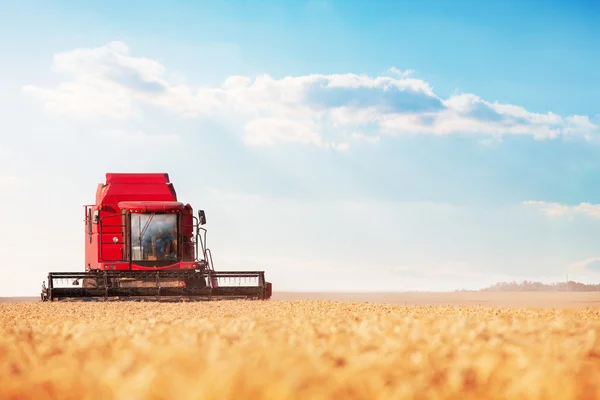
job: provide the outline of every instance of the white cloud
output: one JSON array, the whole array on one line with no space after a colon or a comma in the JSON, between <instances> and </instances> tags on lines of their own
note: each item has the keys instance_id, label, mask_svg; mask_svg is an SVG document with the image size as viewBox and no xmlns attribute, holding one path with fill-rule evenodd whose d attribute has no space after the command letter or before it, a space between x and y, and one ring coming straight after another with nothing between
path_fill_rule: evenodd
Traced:
<instances>
[{"instance_id":1,"label":"white cloud","mask_svg":"<svg viewBox=\"0 0 600 400\"><path fill-rule=\"evenodd\" d=\"M600 257L591 257L586 259L577 261L570 264L569 266L569 270L575 272L579 272L587 270L590 264L597 262L600 262Z\"/></svg>"},{"instance_id":2,"label":"white cloud","mask_svg":"<svg viewBox=\"0 0 600 400\"><path fill-rule=\"evenodd\" d=\"M290 119L272 117L274 118L258 118L250 121L245 127L245 143L249 145L273 145L277 140L285 141L307 143L322 146L322 137L316 132L317 126L309 121L304 123Z\"/></svg>"},{"instance_id":3,"label":"white cloud","mask_svg":"<svg viewBox=\"0 0 600 400\"><path fill-rule=\"evenodd\" d=\"M591 257L573 262L568 266L569 280L593 283L597 284L600 277L600 268L594 268L594 266L600 266L600 257Z\"/></svg>"},{"instance_id":4,"label":"white cloud","mask_svg":"<svg viewBox=\"0 0 600 400\"><path fill-rule=\"evenodd\" d=\"M176 134L150 134L146 132L136 130L130 131L132 130L127 131L116 129L110 129L108 130L103 130L98 133L98 136L105 139L117 140L120 144L129 143L139 146L150 145L150 146L159 145L163 146L180 143L180 136Z\"/></svg>"},{"instance_id":5,"label":"white cloud","mask_svg":"<svg viewBox=\"0 0 600 400\"><path fill-rule=\"evenodd\" d=\"M24 92L32 95L44 101L46 110L59 115L75 115L79 117L104 116L116 118L125 118L131 115L133 110L132 103L132 99L127 91L113 85L103 84L92 85L87 83L79 82L68 82L60 85L55 89L44 89L29 85L23 88Z\"/></svg>"},{"instance_id":6,"label":"white cloud","mask_svg":"<svg viewBox=\"0 0 600 400\"><path fill-rule=\"evenodd\" d=\"M20 177L9 175L0 175L0 187L4 187L5 188L9 186L13 186L20 183L21 181Z\"/></svg>"},{"instance_id":7,"label":"white cloud","mask_svg":"<svg viewBox=\"0 0 600 400\"><path fill-rule=\"evenodd\" d=\"M166 66L154 60L132 55L124 42L112 42L107 45L89 49L77 49L56 54L51 70L71 78L54 88L44 88L28 84L23 88L25 92L43 101L47 110L56 114L84 117L97 115L123 119L140 113L142 105L158 107L188 117L205 116L237 121L243 128L245 144L256 146L268 146L278 142L293 142L335 149L331 142L339 143L336 148L346 149L348 144L344 141L358 131L379 134L432 134L436 135L467 134L486 135L498 138L504 135L529 135L539 140L574 135L589 139L599 129L587 116L575 115L562 117L554 113L534 113L516 105L486 101L473 94L458 94L446 99L440 98L426 81L411 77L414 71L389 70L395 77L381 76L373 77L351 73L344 74L289 76L278 79L265 75L252 78L245 76L230 76L219 87L197 87L171 82L165 78Z\"/></svg>"},{"instance_id":8,"label":"white cloud","mask_svg":"<svg viewBox=\"0 0 600 400\"><path fill-rule=\"evenodd\" d=\"M597 126L593 124L590 120L588 116L575 115L566 117L567 123L567 128L565 129L566 133L578 135L579 134L584 136L586 140L591 140L591 133L597 129Z\"/></svg>"},{"instance_id":9,"label":"white cloud","mask_svg":"<svg viewBox=\"0 0 600 400\"><path fill-rule=\"evenodd\" d=\"M537 207L540 211L549 217L555 217L572 216L576 214L583 214L596 219L600 219L600 204L593 204L585 202L572 206L563 205L558 203L539 201L524 201L524 205Z\"/></svg>"},{"instance_id":10,"label":"white cloud","mask_svg":"<svg viewBox=\"0 0 600 400\"><path fill-rule=\"evenodd\" d=\"M0 145L0 161L5 161L9 159L10 157L10 155L8 151L1 143Z\"/></svg>"},{"instance_id":11,"label":"white cloud","mask_svg":"<svg viewBox=\"0 0 600 400\"><path fill-rule=\"evenodd\" d=\"M338 143L332 142L330 146L336 150L341 151L343 152L346 151L350 148L350 145L347 143Z\"/></svg>"},{"instance_id":12,"label":"white cloud","mask_svg":"<svg viewBox=\"0 0 600 400\"><path fill-rule=\"evenodd\" d=\"M389 69L390 71L391 72L397 75L402 78L406 77L414 73L415 71L411 69L404 71L402 71L395 67L393 67Z\"/></svg>"},{"instance_id":13,"label":"white cloud","mask_svg":"<svg viewBox=\"0 0 600 400\"><path fill-rule=\"evenodd\" d=\"M379 142L380 138L379 136L373 136L367 135L363 133L357 132L355 132L350 135L354 138L354 139L371 143L374 143Z\"/></svg>"}]
</instances>

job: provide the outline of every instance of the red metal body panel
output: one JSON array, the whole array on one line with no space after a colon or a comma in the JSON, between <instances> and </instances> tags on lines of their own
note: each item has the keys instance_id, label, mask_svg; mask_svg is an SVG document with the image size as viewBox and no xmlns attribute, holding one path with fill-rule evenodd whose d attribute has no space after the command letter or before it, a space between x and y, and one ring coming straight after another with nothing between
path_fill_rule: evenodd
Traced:
<instances>
[{"instance_id":1,"label":"red metal body panel","mask_svg":"<svg viewBox=\"0 0 600 400\"><path fill-rule=\"evenodd\" d=\"M178 201L175 190L166 173L106 173L106 182L98 184L96 192L96 204L85 206L85 266L86 270L101 269L137 269L141 270L168 269L183 269L198 268L198 264L195 260L196 251L192 242L194 218L192 206ZM176 260L161 263L148 261L141 262L129 261L132 253L129 241L129 223L132 213L171 213L177 215L178 225L177 251L179 256Z\"/></svg>"}]
</instances>

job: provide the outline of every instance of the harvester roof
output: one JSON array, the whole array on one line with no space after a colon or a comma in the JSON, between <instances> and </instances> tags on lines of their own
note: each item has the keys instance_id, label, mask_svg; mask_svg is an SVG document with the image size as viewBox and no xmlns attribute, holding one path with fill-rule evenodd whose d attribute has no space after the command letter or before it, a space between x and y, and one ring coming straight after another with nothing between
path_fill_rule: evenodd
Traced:
<instances>
[{"instance_id":1,"label":"harvester roof","mask_svg":"<svg viewBox=\"0 0 600 400\"><path fill-rule=\"evenodd\" d=\"M163 184L170 183L169 177L168 173L106 173L106 184Z\"/></svg>"},{"instance_id":2,"label":"harvester roof","mask_svg":"<svg viewBox=\"0 0 600 400\"><path fill-rule=\"evenodd\" d=\"M157 202L177 202L177 195L167 173L106 173L106 181L104 184L100 183L97 188L96 195L96 205L116 205L121 202L144 202L148 203Z\"/></svg>"}]
</instances>

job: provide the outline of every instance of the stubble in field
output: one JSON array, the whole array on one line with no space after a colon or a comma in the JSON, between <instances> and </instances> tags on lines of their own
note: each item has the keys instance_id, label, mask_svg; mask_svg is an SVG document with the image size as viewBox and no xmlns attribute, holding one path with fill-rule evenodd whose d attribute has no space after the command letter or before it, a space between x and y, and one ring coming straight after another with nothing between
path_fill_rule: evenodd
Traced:
<instances>
[{"instance_id":1,"label":"stubble in field","mask_svg":"<svg viewBox=\"0 0 600 400\"><path fill-rule=\"evenodd\" d=\"M0 399L119 399L308 398L476 398L563 399L600 397L600 308L545 309L433 306L410 306L304 300L300 301L191 303L171 304L137 303L62 304L52 303L0 304Z\"/></svg>"}]
</instances>

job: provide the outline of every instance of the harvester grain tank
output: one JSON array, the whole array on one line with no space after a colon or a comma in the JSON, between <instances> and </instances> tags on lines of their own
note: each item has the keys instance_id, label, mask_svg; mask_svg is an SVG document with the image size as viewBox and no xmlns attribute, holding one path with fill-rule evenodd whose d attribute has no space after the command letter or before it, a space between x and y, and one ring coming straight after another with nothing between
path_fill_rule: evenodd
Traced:
<instances>
[{"instance_id":1,"label":"harvester grain tank","mask_svg":"<svg viewBox=\"0 0 600 400\"><path fill-rule=\"evenodd\" d=\"M211 251L206 245L206 216L204 210L199 210L196 216L191 205L179 202L174 188L167 173L107 173L105 183L100 183L97 188L95 204L84 206L85 212L84 227L85 271L73 272L49 272L48 285L42 284L41 301L72 300L174 300L270 299L272 291L271 283L265 281L264 271L215 271Z\"/></svg>"}]
</instances>

